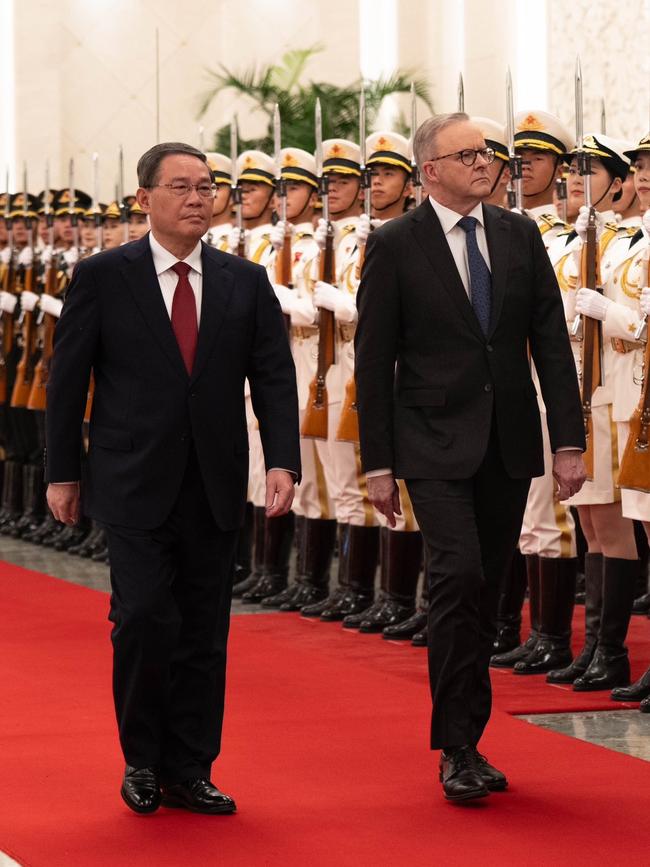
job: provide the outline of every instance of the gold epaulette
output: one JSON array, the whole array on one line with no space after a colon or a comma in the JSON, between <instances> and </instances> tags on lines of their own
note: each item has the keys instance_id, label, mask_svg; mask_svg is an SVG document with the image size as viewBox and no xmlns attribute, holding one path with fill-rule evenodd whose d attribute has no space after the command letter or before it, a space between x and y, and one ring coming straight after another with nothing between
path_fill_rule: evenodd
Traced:
<instances>
[{"instance_id":1,"label":"gold epaulette","mask_svg":"<svg viewBox=\"0 0 650 867\"><path fill-rule=\"evenodd\" d=\"M299 241L303 239L304 238L312 238L314 234L307 232L297 232L294 237L294 240Z\"/></svg>"},{"instance_id":2,"label":"gold epaulette","mask_svg":"<svg viewBox=\"0 0 650 867\"><path fill-rule=\"evenodd\" d=\"M563 227L562 228L570 231L571 227L558 216L553 214L543 214L538 217L539 224L543 224L539 226L541 234L543 234L551 228Z\"/></svg>"},{"instance_id":3,"label":"gold epaulette","mask_svg":"<svg viewBox=\"0 0 650 867\"><path fill-rule=\"evenodd\" d=\"M356 230L356 226L352 224L345 225L340 231L340 235L341 239L345 237L350 234Z\"/></svg>"}]
</instances>

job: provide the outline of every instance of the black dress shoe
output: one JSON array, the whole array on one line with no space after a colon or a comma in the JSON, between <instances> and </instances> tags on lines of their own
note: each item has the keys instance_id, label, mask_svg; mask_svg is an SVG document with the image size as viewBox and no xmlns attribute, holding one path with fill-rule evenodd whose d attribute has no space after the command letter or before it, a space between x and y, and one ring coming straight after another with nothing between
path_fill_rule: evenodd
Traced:
<instances>
[{"instance_id":1,"label":"black dress shoe","mask_svg":"<svg viewBox=\"0 0 650 867\"><path fill-rule=\"evenodd\" d=\"M143 814L154 813L161 804L161 793L158 772L153 768L136 768L126 765L123 782L120 792L123 799L129 808L135 812Z\"/></svg>"},{"instance_id":2,"label":"black dress shoe","mask_svg":"<svg viewBox=\"0 0 650 867\"><path fill-rule=\"evenodd\" d=\"M426 611L419 610L403 621L387 626L383 630L383 638L389 640L404 640L412 638L414 635L426 628L428 620L428 615Z\"/></svg>"},{"instance_id":3,"label":"black dress shoe","mask_svg":"<svg viewBox=\"0 0 650 867\"><path fill-rule=\"evenodd\" d=\"M643 713L650 713L650 698L645 698L647 699L642 700L639 706L639 710Z\"/></svg>"},{"instance_id":4,"label":"black dress shoe","mask_svg":"<svg viewBox=\"0 0 650 867\"><path fill-rule=\"evenodd\" d=\"M621 686L613 689L611 693L611 699L618 701L641 701L650 696L650 669L648 669L639 680L629 686Z\"/></svg>"},{"instance_id":5,"label":"black dress shoe","mask_svg":"<svg viewBox=\"0 0 650 867\"><path fill-rule=\"evenodd\" d=\"M471 746L463 746L441 751L439 778L442 783L445 799L453 801L465 801L489 796L489 790L482 776L475 748Z\"/></svg>"},{"instance_id":6,"label":"black dress shoe","mask_svg":"<svg viewBox=\"0 0 650 867\"><path fill-rule=\"evenodd\" d=\"M412 637L411 642L412 646L419 647L428 647L428 630L429 629L425 628L417 633Z\"/></svg>"},{"instance_id":7,"label":"black dress shoe","mask_svg":"<svg viewBox=\"0 0 650 867\"><path fill-rule=\"evenodd\" d=\"M194 778L180 784L164 786L163 791L163 804L167 806L184 808L194 812L209 814L228 814L236 812L236 806L233 799L219 790L207 778Z\"/></svg>"},{"instance_id":8,"label":"black dress shoe","mask_svg":"<svg viewBox=\"0 0 650 867\"><path fill-rule=\"evenodd\" d=\"M632 613L636 615L646 615L650 614L650 593L647 593L633 600Z\"/></svg>"},{"instance_id":9,"label":"black dress shoe","mask_svg":"<svg viewBox=\"0 0 650 867\"><path fill-rule=\"evenodd\" d=\"M506 789L509 784L505 775L487 761L486 757L476 751L476 760L478 765L479 773L484 783L490 791L502 791Z\"/></svg>"},{"instance_id":10,"label":"black dress shoe","mask_svg":"<svg viewBox=\"0 0 650 867\"><path fill-rule=\"evenodd\" d=\"M591 663L585 673L574 681L573 690L578 692L602 690L628 686L630 682L630 666L627 651L615 653L610 653L598 647Z\"/></svg>"}]
</instances>

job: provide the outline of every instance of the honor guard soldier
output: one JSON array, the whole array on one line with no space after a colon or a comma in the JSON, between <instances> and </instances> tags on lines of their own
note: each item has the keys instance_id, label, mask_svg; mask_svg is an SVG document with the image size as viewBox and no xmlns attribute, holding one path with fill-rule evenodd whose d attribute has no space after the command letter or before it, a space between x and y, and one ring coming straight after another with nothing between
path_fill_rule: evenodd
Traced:
<instances>
[{"instance_id":1,"label":"honor guard soldier","mask_svg":"<svg viewBox=\"0 0 650 867\"><path fill-rule=\"evenodd\" d=\"M636 189L634 175L636 170L634 166L630 165L627 175L623 183L623 187L621 193L621 198L613 203L613 208L619 228L628 228L631 237L640 228L642 219L642 209ZM634 144L629 142L629 146L625 153L634 152Z\"/></svg>"},{"instance_id":2,"label":"honor guard soldier","mask_svg":"<svg viewBox=\"0 0 650 867\"><path fill-rule=\"evenodd\" d=\"M270 234L273 250L267 268L283 311L289 319L292 351L296 368L301 424L309 399L309 388L316 374L318 353L317 313L312 300L313 281L306 279L305 265L319 254L313 235L313 216L318 193L315 157L303 150L289 147L279 151L280 189L276 208L280 214L286 210L286 223L281 219L272 229ZM328 483L329 468L323 466L314 440L301 437L302 482L296 491L293 508L296 518L297 571L295 582L279 593L262 600L262 606L287 611L296 611L322 597L329 583L330 569L336 535L335 509Z\"/></svg>"},{"instance_id":3,"label":"honor guard soldier","mask_svg":"<svg viewBox=\"0 0 650 867\"><path fill-rule=\"evenodd\" d=\"M213 181L217 188L213 204L213 212L209 230L206 239L207 243L223 252L228 252L228 239L232 229L231 196L231 160L223 154L212 152L206 153L208 166L212 173Z\"/></svg>"},{"instance_id":4,"label":"honor guard soldier","mask_svg":"<svg viewBox=\"0 0 650 867\"><path fill-rule=\"evenodd\" d=\"M648 391L648 364L647 323L650 312L649 246L650 214L650 134L644 136L636 147L626 151L632 162L633 175L638 204L643 212L643 228L638 230L627 245L620 239L613 254L610 282L612 304L608 307L603 326L604 339L610 338L616 352L613 358L613 419L617 423L620 465L621 501L623 516L642 522L646 534L650 539L650 495L647 484L647 458L643 450L635 447L640 431L640 422ZM650 713L650 667L633 685L613 689L611 698L621 701L641 701L640 711ZM650 598L647 594L635 603L633 611L646 614Z\"/></svg>"},{"instance_id":5,"label":"honor guard soldier","mask_svg":"<svg viewBox=\"0 0 650 867\"><path fill-rule=\"evenodd\" d=\"M148 218L136 200L134 200L127 210L128 220L128 241L135 241L145 236L149 230L149 225Z\"/></svg>"},{"instance_id":6,"label":"honor guard soldier","mask_svg":"<svg viewBox=\"0 0 650 867\"><path fill-rule=\"evenodd\" d=\"M596 281L607 287L610 282L618 235L629 247L629 238L625 229L618 233L612 206L614 199L619 197L629 166L624 143L602 134L584 135L581 148L572 152L567 186L569 209L578 212L574 232L555 241L549 252L556 269L570 328L577 316L582 316L582 339L572 327L574 352L583 391L583 408L588 402L589 453L593 455L593 471L580 492L567 502L577 507L588 548L585 558L586 630L585 646L571 665L550 670L547 679L551 682L572 683L575 691L589 691L629 684L629 664L623 644L627 630L639 571L638 555L632 522L623 517L618 487L619 453L617 429L613 421L613 366L615 351L610 340L602 339L602 353L594 346L592 355L587 358L588 345L583 339L588 320L603 322L609 303L596 286L587 288L584 252L590 213L584 205L586 176L580 175L578 159L581 152L591 156L590 174L591 198L595 212L596 257ZM599 360L603 370L591 396L586 394L585 370L591 371Z\"/></svg>"},{"instance_id":7,"label":"honor guard soldier","mask_svg":"<svg viewBox=\"0 0 650 867\"><path fill-rule=\"evenodd\" d=\"M251 574L234 584L233 595L247 602L257 603L267 596L275 595L285 588L288 580L289 560L292 546L294 514L290 512L284 516L267 520L265 516L266 474L259 432L247 387L246 392L250 455L249 486L248 500L253 504L253 526L255 566ZM240 233L238 226L232 227L229 238L229 251L234 254L243 254L251 261L266 267L273 251L270 239L275 189L275 165L272 158L259 150L248 150L241 153L237 160L237 182L241 192L241 208L244 230L244 250L240 250Z\"/></svg>"},{"instance_id":8,"label":"honor guard soldier","mask_svg":"<svg viewBox=\"0 0 650 867\"><path fill-rule=\"evenodd\" d=\"M327 439L315 439L316 446L335 505L338 528L339 566L337 584L328 597L327 588L320 588L313 604L301 608L302 615L332 622L365 611L373 601L375 576L379 551L379 526L377 516L367 497L365 477L361 469L358 443L337 439L346 388L353 375L353 339L357 314L355 297L358 284L359 245L356 230L360 222L361 192L360 148L357 144L343 139L332 139L322 142L323 173L327 178L328 207L333 234L334 278L330 284L319 280L320 255L306 265L306 276L314 285L314 305L334 315L336 344L335 363L330 366L326 377L327 399ZM320 219L314 236L322 252L326 250L328 228L325 219Z\"/></svg>"},{"instance_id":9,"label":"honor guard soldier","mask_svg":"<svg viewBox=\"0 0 650 867\"><path fill-rule=\"evenodd\" d=\"M567 229L566 224L558 215L553 202L553 197L556 179L562 174L564 156L572 148L573 143L569 132L557 118L548 112L536 110L518 112L514 117L515 133L514 137L516 152L523 157L522 173L523 179L523 197L525 213L536 221L547 249L557 235Z\"/></svg>"},{"instance_id":10,"label":"honor guard soldier","mask_svg":"<svg viewBox=\"0 0 650 867\"><path fill-rule=\"evenodd\" d=\"M103 216L103 245L105 250L113 249L124 243L124 234L123 225L121 221L121 212L120 207L117 201L113 201L107 206Z\"/></svg>"},{"instance_id":11,"label":"honor guard soldier","mask_svg":"<svg viewBox=\"0 0 650 867\"><path fill-rule=\"evenodd\" d=\"M411 638L426 627L426 612L428 605L425 592L419 611L416 612L416 591L422 564L422 540L404 482L399 483L403 514L397 517L396 528L390 528L386 519L377 512L380 525L380 594L376 601L364 611L344 622L349 628L358 617L360 632L382 632L387 639ZM412 194L411 174L412 170L410 145L406 137L391 131L377 131L366 138L366 164L370 174L370 186L364 192L370 199L373 228L402 215ZM371 224L365 213L361 217L356 231L358 247L364 251Z\"/></svg>"}]
</instances>

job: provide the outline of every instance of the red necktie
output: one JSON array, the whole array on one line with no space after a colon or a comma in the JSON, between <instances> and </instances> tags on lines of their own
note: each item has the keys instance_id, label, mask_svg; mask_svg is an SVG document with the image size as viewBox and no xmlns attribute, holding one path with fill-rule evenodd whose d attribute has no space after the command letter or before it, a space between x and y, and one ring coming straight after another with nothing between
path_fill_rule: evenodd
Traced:
<instances>
[{"instance_id":1,"label":"red necktie","mask_svg":"<svg viewBox=\"0 0 650 867\"><path fill-rule=\"evenodd\" d=\"M172 305L171 322L187 371L191 375L193 367L198 337L197 314L195 295L187 275L191 269L186 262L178 262L171 267L177 273L179 278L174 294Z\"/></svg>"}]
</instances>

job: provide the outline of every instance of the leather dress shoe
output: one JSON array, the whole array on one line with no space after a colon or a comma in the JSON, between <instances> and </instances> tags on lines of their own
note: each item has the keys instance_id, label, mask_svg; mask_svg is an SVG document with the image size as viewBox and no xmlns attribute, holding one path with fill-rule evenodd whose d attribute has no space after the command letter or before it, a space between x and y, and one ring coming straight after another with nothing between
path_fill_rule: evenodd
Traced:
<instances>
[{"instance_id":1,"label":"leather dress shoe","mask_svg":"<svg viewBox=\"0 0 650 867\"><path fill-rule=\"evenodd\" d=\"M468 745L441 751L439 777L442 783L445 799L452 801L463 801L486 797L490 792L482 776L476 750Z\"/></svg>"},{"instance_id":2,"label":"leather dress shoe","mask_svg":"<svg viewBox=\"0 0 650 867\"><path fill-rule=\"evenodd\" d=\"M643 713L650 713L650 698L645 698L647 699L642 700L639 706L639 710Z\"/></svg>"},{"instance_id":3,"label":"leather dress shoe","mask_svg":"<svg viewBox=\"0 0 650 867\"><path fill-rule=\"evenodd\" d=\"M611 699L618 701L641 701L650 696L650 669L648 669L639 680L629 686L622 686L614 688L611 693Z\"/></svg>"},{"instance_id":4,"label":"leather dress shoe","mask_svg":"<svg viewBox=\"0 0 650 867\"><path fill-rule=\"evenodd\" d=\"M632 614L639 615L650 615L650 593L646 593L634 600L632 607Z\"/></svg>"},{"instance_id":5,"label":"leather dress shoe","mask_svg":"<svg viewBox=\"0 0 650 867\"><path fill-rule=\"evenodd\" d=\"M609 653L598 647L591 663L585 674L577 678L573 683L573 690L579 692L604 690L619 687L628 686L630 682L630 666L627 651L615 653Z\"/></svg>"},{"instance_id":6,"label":"leather dress shoe","mask_svg":"<svg viewBox=\"0 0 650 867\"><path fill-rule=\"evenodd\" d=\"M236 812L236 806L233 799L216 788L208 779L199 777L188 780L183 783L171 785L163 787L163 805L170 807L178 807L187 809L193 812L208 814L228 814Z\"/></svg>"},{"instance_id":7,"label":"leather dress shoe","mask_svg":"<svg viewBox=\"0 0 650 867\"><path fill-rule=\"evenodd\" d=\"M513 667L513 673L520 675L542 674L568 666L572 661L573 657L567 640L557 640L540 638L535 647L526 658L516 662Z\"/></svg>"},{"instance_id":8,"label":"leather dress shoe","mask_svg":"<svg viewBox=\"0 0 650 867\"><path fill-rule=\"evenodd\" d=\"M158 772L152 767L136 768L127 765L125 771L120 793L127 806L136 813L145 814L156 812L161 803L161 793Z\"/></svg>"},{"instance_id":9,"label":"leather dress shoe","mask_svg":"<svg viewBox=\"0 0 650 867\"><path fill-rule=\"evenodd\" d=\"M507 788L508 782L505 774L493 766L487 761L486 757L476 751L476 758L480 775L484 783L490 791L502 791Z\"/></svg>"},{"instance_id":10,"label":"leather dress shoe","mask_svg":"<svg viewBox=\"0 0 650 867\"><path fill-rule=\"evenodd\" d=\"M383 638L389 640L403 640L410 639L417 633L426 628L428 620L428 615L426 611L418 610L409 617L401 622L386 626L383 630Z\"/></svg>"},{"instance_id":11,"label":"leather dress shoe","mask_svg":"<svg viewBox=\"0 0 650 867\"><path fill-rule=\"evenodd\" d=\"M424 629L418 632L412 637L411 642L412 646L419 647L428 647L428 629L426 626Z\"/></svg>"}]
</instances>

